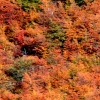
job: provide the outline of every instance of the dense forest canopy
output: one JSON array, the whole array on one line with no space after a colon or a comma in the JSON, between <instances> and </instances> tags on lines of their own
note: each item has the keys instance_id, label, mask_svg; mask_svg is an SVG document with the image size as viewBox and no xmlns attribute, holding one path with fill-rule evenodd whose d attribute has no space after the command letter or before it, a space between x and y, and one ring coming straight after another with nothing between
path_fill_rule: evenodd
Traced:
<instances>
[{"instance_id":1,"label":"dense forest canopy","mask_svg":"<svg viewBox=\"0 0 100 100\"><path fill-rule=\"evenodd\" d=\"M0 0L0 100L100 100L100 0Z\"/></svg>"}]
</instances>

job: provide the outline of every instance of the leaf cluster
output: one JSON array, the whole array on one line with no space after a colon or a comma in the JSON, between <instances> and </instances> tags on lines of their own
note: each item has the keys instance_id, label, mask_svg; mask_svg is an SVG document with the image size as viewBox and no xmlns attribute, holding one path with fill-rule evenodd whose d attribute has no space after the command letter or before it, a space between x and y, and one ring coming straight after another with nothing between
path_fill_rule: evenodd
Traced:
<instances>
[{"instance_id":1,"label":"leaf cluster","mask_svg":"<svg viewBox=\"0 0 100 100\"><path fill-rule=\"evenodd\" d=\"M66 35L63 28L58 24L52 21L50 21L50 27L51 27L49 31L48 32L47 37L49 37L52 41L58 39L61 45L62 44L63 44L66 39Z\"/></svg>"},{"instance_id":2,"label":"leaf cluster","mask_svg":"<svg viewBox=\"0 0 100 100\"><path fill-rule=\"evenodd\" d=\"M34 11L34 9L38 11L40 10L39 4L41 4L40 0L17 0L18 4L20 4L23 10L27 12L28 12L33 9Z\"/></svg>"},{"instance_id":3,"label":"leaf cluster","mask_svg":"<svg viewBox=\"0 0 100 100\"><path fill-rule=\"evenodd\" d=\"M14 65L12 65L10 69L6 71L6 75L7 74L17 81L20 81L18 82L22 81L23 77L23 75L26 71L27 73L27 70L31 67L32 63L32 61L30 60L25 60L21 58L17 61L15 61Z\"/></svg>"}]
</instances>

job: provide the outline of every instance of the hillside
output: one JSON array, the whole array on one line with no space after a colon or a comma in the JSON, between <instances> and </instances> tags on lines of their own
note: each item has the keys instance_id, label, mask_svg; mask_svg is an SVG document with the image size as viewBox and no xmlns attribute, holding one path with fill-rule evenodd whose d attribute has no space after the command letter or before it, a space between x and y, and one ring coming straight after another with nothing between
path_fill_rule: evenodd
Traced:
<instances>
[{"instance_id":1,"label":"hillside","mask_svg":"<svg viewBox=\"0 0 100 100\"><path fill-rule=\"evenodd\" d=\"M0 0L0 100L100 100L100 0Z\"/></svg>"}]
</instances>

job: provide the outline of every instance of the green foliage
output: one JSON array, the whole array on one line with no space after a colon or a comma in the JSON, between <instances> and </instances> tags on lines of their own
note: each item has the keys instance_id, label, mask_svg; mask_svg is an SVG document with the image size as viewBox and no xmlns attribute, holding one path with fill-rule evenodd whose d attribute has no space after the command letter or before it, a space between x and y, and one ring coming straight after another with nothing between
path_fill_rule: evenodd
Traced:
<instances>
[{"instance_id":1,"label":"green foliage","mask_svg":"<svg viewBox=\"0 0 100 100\"><path fill-rule=\"evenodd\" d=\"M10 69L6 71L7 74L17 81L22 81L23 75L24 73L28 71L28 70L31 66L32 65L32 61L30 60L25 60L21 58L19 60L14 63L14 65L12 65Z\"/></svg>"},{"instance_id":2,"label":"green foliage","mask_svg":"<svg viewBox=\"0 0 100 100\"><path fill-rule=\"evenodd\" d=\"M27 12L28 12L33 9L36 9L37 11L41 10L39 6L39 4L41 4L40 0L17 0L18 4L20 4L23 10Z\"/></svg>"},{"instance_id":3,"label":"green foliage","mask_svg":"<svg viewBox=\"0 0 100 100\"><path fill-rule=\"evenodd\" d=\"M33 28L34 29L35 28L34 23L35 22L31 21L27 23L26 27L29 28Z\"/></svg>"},{"instance_id":4,"label":"green foliage","mask_svg":"<svg viewBox=\"0 0 100 100\"><path fill-rule=\"evenodd\" d=\"M46 59L48 64L56 64L56 62L54 58L53 59L53 55L48 55L50 56Z\"/></svg>"},{"instance_id":5,"label":"green foliage","mask_svg":"<svg viewBox=\"0 0 100 100\"><path fill-rule=\"evenodd\" d=\"M79 6L86 5L85 1L83 0L75 0L75 3Z\"/></svg>"},{"instance_id":6,"label":"green foliage","mask_svg":"<svg viewBox=\"0 0 100 100\"><path fill-rule=\"evenodd\" d=\"M64 5L64 8L67 9L68 9L71 4L72 3L68 0L67 0Z\"/></svg>"},{"instance_id":7,"label":"green foliage","mask_svg":"<svg viewBox=\"0 0 100 100\"><path fill-rule=\"evenodd\" d=\"M63 28L58 24L52 21L50 21L50 26L51 28L48 32L47 37L51 39L50 40L54 41L55 40L59 40L59 43L61 47L62 45L66 39L66 35Z\"/></svg>"},{"instance_id":8,"label":"green foliage","mask_svg":"<svg viewBox=\"0 0 100 100\"><path fill-rule=\"evenodd\" d=\"M77 71L76 69L70 69L69 74L70 74L70 78L73 79L74 79L75 75L76 77Z\"/></svg>"}]
</instances>

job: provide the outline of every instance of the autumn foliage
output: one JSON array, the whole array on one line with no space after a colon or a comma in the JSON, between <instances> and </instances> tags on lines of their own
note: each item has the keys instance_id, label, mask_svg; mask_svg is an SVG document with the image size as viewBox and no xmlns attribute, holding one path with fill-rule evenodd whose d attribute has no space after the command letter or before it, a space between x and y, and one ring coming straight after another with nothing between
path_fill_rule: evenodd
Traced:
<instances>
[{"instance_id":1,"label":"autumn foliage","mask_svg":"<svg viewBox=\"0 0 100 100\"><path fill-rule=\"evenodd\" d=\"M0 100L100 100L100 1L98 0L0 0Z\"/></svg>"}]
</instances>

